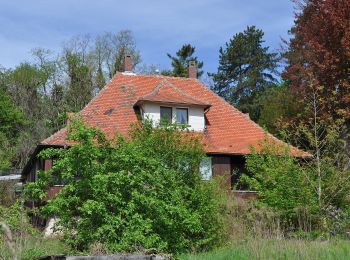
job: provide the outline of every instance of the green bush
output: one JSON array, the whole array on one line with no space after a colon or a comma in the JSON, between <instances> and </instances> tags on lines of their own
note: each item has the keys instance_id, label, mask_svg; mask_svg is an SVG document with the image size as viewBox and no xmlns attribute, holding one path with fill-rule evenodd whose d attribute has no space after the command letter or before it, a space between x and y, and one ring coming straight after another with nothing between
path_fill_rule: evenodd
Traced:
<instances>
[{"instance_id":1,"label":"green bush","mask_svg":"<svg viewBox=\"0 0 350 260\"><path fill-rule=\"evenodd\" d=\"M178 253L190 250L199 250L210 249L220 241L219 203L214 195L215 184L202 182L198 166L204 155L201 141L195 134L171 125L153 128L151 122L146 122L141 126L135 126L128 138L116 137L114 141L109 142L100 130L89 128L80 122L73 122L70 129L69 139L77 143L68 149L52 149L42 152L41 156L55 158L54 166L41 181L26 188L26 193L42 197L43 193L37 191L49 185L51 176L59 173L66 184L62 191L44 207L43 212L48 215L57 215L60 219L59 226L64 230L66 242L83 251L96 243L103 243L110 252L122 251L132 251L153 248L163 252Z\"/></svg>"},{"instance_id":2,"label":"green bush","mask_svg":"<svg viewBox=\"0 0 350 260\"><path fill-rule=\"evenodd\" d=\"M251 190L256 190L260 197L258 202L268 206L275 210L279 214L281 215L281 219L284 223L286 228L301 227L306 227L305 221L316 221L310 218L316 217L318 210L316 197L314 192L310 186L307 180L305 169L300 166L296 158L290 155L289 150L266 139L258 153L253 148L251 154L246 157L246 163L249 174L243 175L240 181L248 185Z\"/></svg>"},{"instance_id":3,"label":"green bush","mask_svg":"<svg viewBox=\"0 0 350 260\"><path fill-rule=\"evenodd\" d=\"M12 232L15 236L20 233L25 234L32 234L36 233L36 230L30 225L26 210L22 208L20 202L16 202L15 204L9 207L6 207L0 206L0 220L8 225Z\"/></svg>"}]
</instances>

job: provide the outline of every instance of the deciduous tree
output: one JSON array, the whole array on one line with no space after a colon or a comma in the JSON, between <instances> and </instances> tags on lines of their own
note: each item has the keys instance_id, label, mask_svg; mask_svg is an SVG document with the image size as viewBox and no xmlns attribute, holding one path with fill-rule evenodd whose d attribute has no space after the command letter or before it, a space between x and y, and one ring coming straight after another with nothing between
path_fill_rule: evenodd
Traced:
<instances>
[{"instance_id":1,"label":"deciduous tree","mask_svg":"<svg viewBox=\"0 0 350 260\"><path fill-rule=\"evenodd\" d=\"M288 82L293 90L302 98L309 95L313 90L309 88L310 84L310 74L315 84L323 87L319 94L319 99L320 106L324 107L322 112L335 118L347 118L346 126L349 127L350 109L350 20L350 2L347 0L327 0L323 1L311 0L307 0L301 7L301 11L296 14L295 24L291 30L292 38L289 44L289 49L284 56L287 58L287 66L283 74L283 78Z\"/></svg>"}]
</instances>

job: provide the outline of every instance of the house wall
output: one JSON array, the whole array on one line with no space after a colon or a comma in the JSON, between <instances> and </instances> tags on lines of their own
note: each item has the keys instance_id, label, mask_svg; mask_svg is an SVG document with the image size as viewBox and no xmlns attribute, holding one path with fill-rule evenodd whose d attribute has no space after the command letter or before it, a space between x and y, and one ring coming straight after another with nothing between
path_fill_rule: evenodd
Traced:
<instances>
[{"instance_id":1,"label":"house wall","mask_svg":"<svg viewBox=\"0 0 350 260\"><path fill-rule=\"evenodd\" d=\"M198 131L203 131L205 126L204 109L199 107L191 107L175 106L163 105L168 107L172 107L173 121L174 123L176 119L176 108L187 108L188 110L189 122L189 130ZM147 118L157 123L160 121L160 104L150 103L145 103L142 107L142 108L144 112L144 118Z\"/></svg>"}]
</instances>

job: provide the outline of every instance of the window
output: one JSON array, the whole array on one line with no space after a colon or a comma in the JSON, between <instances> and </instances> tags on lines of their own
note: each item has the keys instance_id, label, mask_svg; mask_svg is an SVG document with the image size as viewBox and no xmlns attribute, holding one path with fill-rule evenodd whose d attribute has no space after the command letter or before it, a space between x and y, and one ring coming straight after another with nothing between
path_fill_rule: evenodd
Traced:
<instances>
[{"instance_id":1,"label":"window","mask_svg":"<svg viewBox=\"0 0 350 260\"><path fill-rule=\"evenodd\" d=\"M172 123L172 108L170 107L165 107L161 106L160 109L160 118L161 122L166 123Z\"/></svg>"},{"instance_id":2,"label":"window","mask_svg":"<svg viewBox=\"0 0 350 260\"><path fill-rule=\"evenodd\" d=\"M177 108L176 111L176 122L180 124L188 125L188 109L186 108Z\"/></svg>"},{"instance_id":3,"label":"window","mask_svg":"<svg viewBox=\"0 0 350 260\"><path fill-rule=\"evenodd\" d=\"M205 157L200 163L199 169L203 180L210 180L212 176L212 162L211 157Z\"/></svg>"}]
</instances>

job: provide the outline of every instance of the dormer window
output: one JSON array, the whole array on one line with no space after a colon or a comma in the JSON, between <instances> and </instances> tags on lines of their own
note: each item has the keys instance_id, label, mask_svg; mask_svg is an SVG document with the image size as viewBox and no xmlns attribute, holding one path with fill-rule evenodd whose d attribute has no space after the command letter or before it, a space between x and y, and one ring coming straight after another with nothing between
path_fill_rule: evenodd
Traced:
<instances>
[{"instance_id":1,"label":"dormer window","mask_svg":"<svg viewBox=\"0 0 350 260\"><path fill-rule=\"evenodd\" d=\"M176 108L176 121L178 124L187 125L188 125L188 109L186 108Z\"/></svg>"},{"instance_id":2,"label":"dormer window","mask_svg":"<svg viewBox=\"0 0 350 260\"><path fill-rule=\"evenodd\" d=\"M171 82L164 78L151 92L146 95L139 98L134 105L134 107L138 107L142 109L144 116L142 117L151 120L155 125L162 124L175 123L184 126L189 130L198 131L205 131L205 114L209 109L211 105L209 103L199 100L185 92L180 90Z\"/></svg>"},{"instance_id":3,"label":"dormer window","mask_svg":"<svg viewBox=\"0 0 350 260\"><path fill-rule=\"evenodd\" d=\"M170 107L160 106L160 119L162 123L172 123L172 107Z\"/></svg>"}]
</instances>

